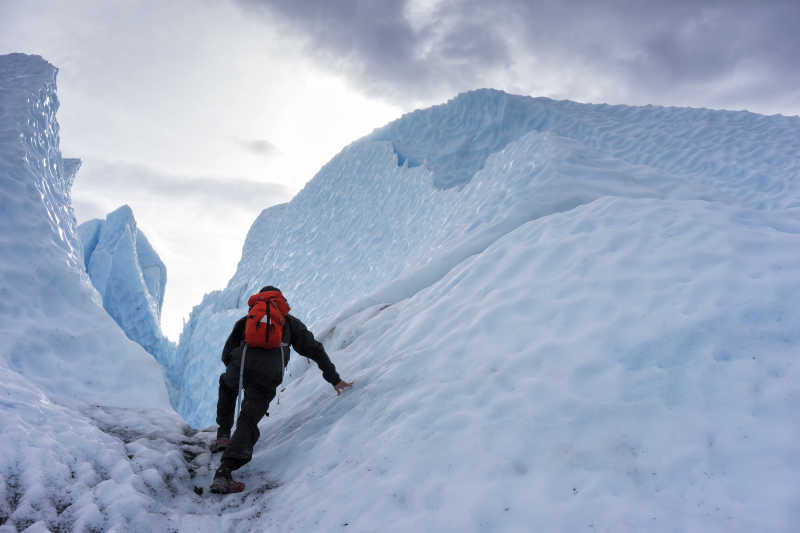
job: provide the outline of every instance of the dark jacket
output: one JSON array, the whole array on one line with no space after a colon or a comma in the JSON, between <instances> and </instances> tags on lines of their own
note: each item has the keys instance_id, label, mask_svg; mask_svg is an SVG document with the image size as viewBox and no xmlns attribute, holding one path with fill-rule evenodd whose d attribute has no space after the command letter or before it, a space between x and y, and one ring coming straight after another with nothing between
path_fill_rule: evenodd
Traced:
<instances>
[{"instance_id":1,"label":"dark jacket","mask_svg":"<svg viewBox=\"0 0 800 533\"><path fill-rule=\"evenodd\" d=\"M300 320L288 313L283 334L283 343L289 346L302 355L314 361L323 372L323 378L334 386L340 381L340 377L321 343L315 339L313 335ZM281 366L282 348L270 349L270 350L248 346L245 358L245 369L261 375L267 380L271 380L280 383L283 374ZM236 322L222 350L222 362L227 365L240 366L242 351L244 344L244 334L247 315ZM287 347L283 349L283 367L288 363L291 350Z\"/></svg>"}]
</instances>

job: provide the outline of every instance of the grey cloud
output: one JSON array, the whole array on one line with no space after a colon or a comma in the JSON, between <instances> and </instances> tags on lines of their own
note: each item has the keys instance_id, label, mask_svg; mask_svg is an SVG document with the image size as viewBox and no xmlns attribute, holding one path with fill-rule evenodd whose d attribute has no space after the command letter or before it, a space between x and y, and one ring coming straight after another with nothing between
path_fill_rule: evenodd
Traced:
<instances>
[{"instance_id":1,"label":"grey cloud","mask_svg":"<svg viewBox=\"0 0 800 533\"><path fill-rule=\"evenodd\" d=\"M267 157L281 153L276 146L266 140L253 140L235 139L236 144L246 151L256 155Z\"/></svg>"},{"instance_id":2,"label":"grey cloud","mask_svg":"<svg viewBox=\"0 0 800 533\"><path fill-rule=\"evenodd\" d=\"M263 183L237 178L176 176L167 175L144 166L125 163L106 163L89 160L77 175L73 193L73 204L80 219L84 221L89 213L95 218L100 210L105 212L118 207L119 198L124 198L126 203L153 206L163 205L163 212L178 213L182 211L194 213L194 217L210 212L222 213L234 211L256 213L268 206L285 201L290 197L289 189L283 185L274 183Z\"/></svg>"},{"instance_id":3,"label":"grey cloud","mask_svg":"<svg viewBox=\"0 0 800 533\"><path fill-rule=\"evenodd\" d=\"M731 3L725 8L715 5L704 5L700 3L691 10L684 10L675 15L667 11L654 13L662 20L635 43L643 51L642 60L634 64L629 75L643 77L654 76L658 81L671 80L678 83L711 80L720 77L749 62L760 65L779 77L788 80L797 78L796 68L800 65L795 54L785 54L785 44L793 41L795 51L800 43L800 38L795 30L787 28L781 23L781 14L798 19L800 9L792 5L771 4L769 8L754 9L753 5ZM775 33L782 35L775 40Z\"/></svg>"},{"instance_id":4,"label":"grey cloud","mask_svg":"<svg viewBox=\"0 0 800 533\"><path fill-rule=\"evenodd\" d=\"M446 34L439 46L439 52L441 57L466 63L467 61L474 66L506 64L510 61L510 53L504 39L495 32L489 31L479 23L467 20Z\"/></svg>"},{"instance_id":5,"label":"grey cloud","mask_svg":"<svg viewBox=\"0 0 800 533\"><path fill-rule=\"evenodd\" d=\"M609 87L600 97L610 101L634 98L634 102L709 106L730 105L785 108L787 112L800 113L800 97L795 89L800 83L800 3L795 0L762 2L739 0L692 0L659 1L606 0L541 1L519 0L445 0L437 4L423 23L412 24L406 13L407 2L370 2L355 0L297 2L289 0L237 0L245 9L254 10L309 39L311 52L327 67L343 72L369 94L409 104L429 103L463 90L506 83L516 88L542 89L541 79L568 80L547 88L555 97L598 97L596 87ZM512 65L525 65L533 57L534 69L511 72Z\"/></svg>"},{"instance_id":6,"label":"grey cloud","mask_svg":"<svg viewBox=\"0 0 800 533\"><path fill-rule=\"evenodd\" d=\"M245 8L261 12L268 21L278 21L279 28L288 25L309 38L308 51L322 64L334 69L346 71L350 77L358 81L368 93L392 97L400 96L410 87L415 87L414 91L426 93L439 82L440 59L426 56L421 45L435 37L434 23L415 30L406 18L404 2L375 2L352 0L339 1L317 0L298 2L291 0L238 0ZM451 38L447 49L453 52L459 48L457 40ZM462 67L472 71L480 65ZM458 55L459 63L465 59L465 55Z\"/></svg>"}]
</instances>

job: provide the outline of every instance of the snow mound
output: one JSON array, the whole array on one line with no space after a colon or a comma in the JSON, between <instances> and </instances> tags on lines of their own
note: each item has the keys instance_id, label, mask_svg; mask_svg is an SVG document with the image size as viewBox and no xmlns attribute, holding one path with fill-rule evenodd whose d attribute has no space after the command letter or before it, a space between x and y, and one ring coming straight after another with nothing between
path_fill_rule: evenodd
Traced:
<instances>
[{"instance_id":1,"label":"snow mound","mask_svg":"<svg viewBox=\"0 0 800 533\"><path fill-rule=\"evenodd\" d=\"M800 429L793 419L800 404L800 368L795 363L800 335L800 313L791 296L800 294L800 212L773 214L709 202L605 197L564 212L524 223L410 298L390 305L377 305L341 321L324 340L343 376L355 378L356 389L337 400L313 372L296 380L264 425L252 470L268 470L282 480L279 505L269 513L269 526L281 530L331 530L347 522L355 531L528 531L533 523L548 531L795 531L800 525L797 455ZM325 498L307 499L306 494L325 494Z\"/></svg>"},{"instance_id":2,"label":"snow mound","mask_svg":"<svg viewBox=\"0 0 800 533\"><path fill-rule=\"evenodd\" d=\"M213 421L220 347L250 293L266 283L277 284L325 343L342 376L356 384L339 398L303 358L293 358L281 405L272 405L252 462L236 473L247 486L241 495L200 495L217 463L206 450L212 431L191 429L167 411L110 405L165 404L163 387L154 386L154 362L113 324L86 276L67 197L75 165L61 160L53 105L55 70L38 57L0 57L1 89L0 152L0 175L9 215L3 217L0 396L0 529L36 531L531 531L797 531L800 527L798 464L800 377L796 357L800 334L800 268L799 119L702 110L597 106L515 97L494 91L470 92L439 108L414 113L345 148L289 204L263 211L250 230L237 273L225 289L206 295L183 331L177 356L179 410L195 428ZM85 227L89 263L103 237L99 220ZM153 296L160 278L142 273L140 291ZM128 224L125 265L132 270L135 236Z\"/></svg>"},{"instance_id":3,"label":"snow mound","mask_svg":"<svg viewBox=\"0 0 800 533\"><path fill-rule=\"evenodd\" d=\"M102 297L104 307L129 338L139 344L161 364L169 369L173 363L175 347L161 332L160 317L167 277L166 267L150 244L143 232L138 229L132 210L126 204L108 215L105 220L92 220L79 225L78 230L83 246L85 267L93 284Z\"/></svg>"},{"instance_id":4,"label":"snow mound","mask_svg":"<svg viewBox=\"0 0 800 533\"><path fill-rule=\"evenodd\" d=\"M478 91L431 110L416 112L343 149L287 206L259 218L258 226L283 228L278 234L251 231L238 272L226 289L209 294L194 311L181 338L178 358L185 360L182 414L196 427L212 422L220 349L234 321L244 313L246 296L268 282L283 288L294 308L322 338L342 376L357 384L340 399L303 358L292 358L286 392L264 421L254 460L240 471L243 480L267 471L281 486L266 494L245 493L242 499L271 510L236 527L255 530L458 531L600 530L605 531L793 531L800 528L797 452L800 433L794 414L800 406L797 354L800 314L792 303L800 293L800 192L800 119L706 110L593 106ZM506 118L496 109L512 109L516 117Z\"/></svg>"},{"instance_id":5,"label":"snow mound","mask_svg":"<svg viewBox=\"0 0 800 533\"><path fill-rule=\"evenodd\" d=\"M70 198L70 188L80 161L61 158L57 120L56 69L38 56L13 54L0 57L0 174L3 215L0 219L0 268L2 283L0 287L0 367L34 382L49 397L73 397L110 405L168 406L161 370L153 359L136 344L128 340L99 304L99 298L85 274Z\"/></svg>"},{"instance_id":6,"label":"snow mound","mask_svg":"<svg viewBox=\"0 0 800 533\"><path fill-rule=\"evenodd\" d=\"M289 204L265 218L282 231L251 231L238 271L225 290L211 294L194 310L179 343L176 366L184 369L179 385L185 406L178 411L191 423L201 427L213 421L214 395L207 392L220 370L219 353L233 318L246 312L246 298L264 284L278 285L287 295L296 313L317 328L328 328L339 318L367 306L404 299L443 276L448 270L525 222L586 204L604 196L699 199L755 209L793 208L800 205L798 146L800 119L784 117L766 117L750 113L672 108L589 105L510 95L497 91L483 90L461 95L446 104L410 114L343 149Z\"/></svg>"}]
</instances>

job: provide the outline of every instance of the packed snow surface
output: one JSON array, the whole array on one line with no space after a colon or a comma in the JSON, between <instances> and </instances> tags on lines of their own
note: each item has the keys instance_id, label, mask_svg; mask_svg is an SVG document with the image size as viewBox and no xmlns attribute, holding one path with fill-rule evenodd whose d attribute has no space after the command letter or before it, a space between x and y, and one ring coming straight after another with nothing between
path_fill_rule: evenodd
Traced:
<instances>
[{"instance_id":1,"label":"packed snow surface","mask_svg":"<svg viewBox=\"0 0 800 533\"><path fill-rule=\"evenodd\" d=\"M175 364L181 412L190 426L165 410L109 406L109 402L50 401L40 387L8 365L2 367L3 444L0 455L0 531L463 531L797 531L800 527L800 452L798 351L800 275L800 119L706 110L593 106L477 90L438 107L412 113L344 149L290 203L265 210L250 229L239 267L227 288L207 295L184 329ZM356 385L339 398L306 359L293 357L280 403L271 405L253 461L235 473L247 485L243 494L222 496L205 493L218 459L206 451L214 432L196 429L213 423L221 346L250 294L268 282L281 287L298 315L320 336L343 377ZM41 373L36 383L51 387L50 377Z\"/></svg>"}]
</instances>

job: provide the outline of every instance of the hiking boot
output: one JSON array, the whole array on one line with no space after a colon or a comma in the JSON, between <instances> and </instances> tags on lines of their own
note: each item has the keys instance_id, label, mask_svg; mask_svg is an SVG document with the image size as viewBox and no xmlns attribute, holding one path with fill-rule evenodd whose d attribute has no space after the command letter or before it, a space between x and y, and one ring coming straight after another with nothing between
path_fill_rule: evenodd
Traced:
<instances>
[{"instance_id":1,"label":"hiking boot","mask_svg":"<svg viewBox=\"0 0 800 533\"><path fill-rule=\"evenodd\" d=\"M210 488L211 493L224 494L242 492L244 488L244 483L234 481L231 474L231 470L221 466L216 472Z\"/></svg>"},{"instance_id":2,"label":"hiking boot","mask_svg":"<svg viewBox=\"0 0 800 533\"><path fill-rule=\"evenodd\" d=\"M230 440L230 434L222 432L218 432L216 440L210 445L211 454L223 451L229 446Z\"/></svg>"}]
</instances>

